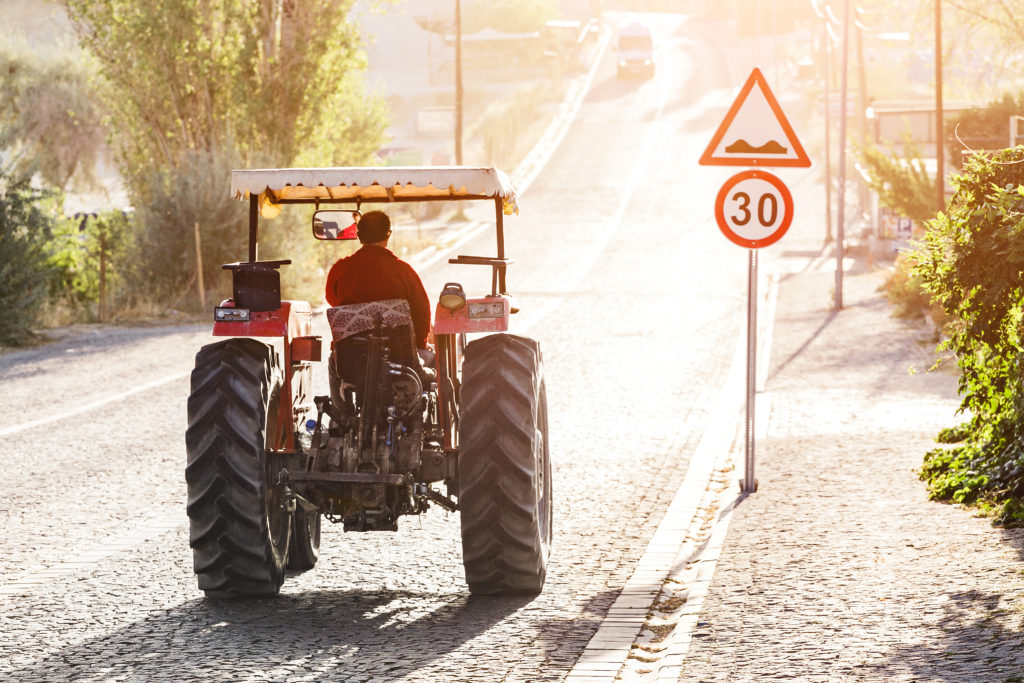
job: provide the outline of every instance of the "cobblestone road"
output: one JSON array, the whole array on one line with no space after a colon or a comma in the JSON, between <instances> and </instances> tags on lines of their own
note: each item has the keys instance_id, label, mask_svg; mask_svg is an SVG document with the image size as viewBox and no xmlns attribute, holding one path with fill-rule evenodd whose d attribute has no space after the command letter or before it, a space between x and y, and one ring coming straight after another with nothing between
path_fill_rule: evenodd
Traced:
<instances>
[{"instance_id":1,"label":"cobblestone road","mask_svg":"<svg viewBox=\"0 0 1024 683\"><path fill-rule=\"evenodd\" d=\"M653 81L619 81L607 61L558 152L521 200L522 215L507 221L508 253L517 258L508 279L524 312L512 325L540 340L545 352L554 474L555 550L545 591L535 599L471 599L463 583L458 518L435 510L417 519L403 519L396 534L348 535L326 526L317 569L287 580L278 599L231 603L205 601L194 584L184 510L184 409L193 354L208 338L204 329L108 330L0 359L0 428L8 431L0 450L6 473L0 484L0 575L0 677L16 680L558 680L571 667L621 588L678 486L741 329L745 255L722 239L711 222L710 201L721 179L679 159L696 160L724 109L707 109L718 88L735 86L713 58L693 51L695 28L675 16L658 19L659 70ZM453 276L463 278L469 292L486 288L484 269L432 267L424 275L430 293ZM486 254L492 251L490 234L459 251ZM28 430L18 426L53 418Z\"/></svg>"}]
</instances>

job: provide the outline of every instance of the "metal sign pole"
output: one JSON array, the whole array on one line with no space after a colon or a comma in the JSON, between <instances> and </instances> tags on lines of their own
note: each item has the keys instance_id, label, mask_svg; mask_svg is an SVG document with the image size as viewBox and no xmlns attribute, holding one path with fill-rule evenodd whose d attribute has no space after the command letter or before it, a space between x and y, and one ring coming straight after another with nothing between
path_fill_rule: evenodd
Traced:
<instances>
[{"instance_id":1,"label":"metal sign pole","mask_svg":"<svg viewBox=\"0 0 1024 683\"><path fill-rule=\"evenodd\" d=\"M748 304L747 331L746 424L745 473L742 485L742 491L748 493L756 492L757 484L755 477L755 409L757 337L757 249L748 249Z\"/></svg>"}]
</instances>

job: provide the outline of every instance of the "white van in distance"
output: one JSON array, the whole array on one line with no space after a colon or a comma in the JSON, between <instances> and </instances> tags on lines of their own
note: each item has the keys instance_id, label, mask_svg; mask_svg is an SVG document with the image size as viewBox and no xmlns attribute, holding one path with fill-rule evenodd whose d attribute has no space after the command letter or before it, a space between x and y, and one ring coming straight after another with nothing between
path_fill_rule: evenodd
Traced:
<instances>
[{"instance_id":1,"label":"white van in distance","mask_svg":"<svg viewBox=\"0 0 1024 683\"><path fill-rule=\"evenodd\" d=\"M655 69L653 43L650 29L637 21L621 26L618 31L616 42L617 76L621 77L628 75L653 76Z\"/></svg>"}]
</instances>

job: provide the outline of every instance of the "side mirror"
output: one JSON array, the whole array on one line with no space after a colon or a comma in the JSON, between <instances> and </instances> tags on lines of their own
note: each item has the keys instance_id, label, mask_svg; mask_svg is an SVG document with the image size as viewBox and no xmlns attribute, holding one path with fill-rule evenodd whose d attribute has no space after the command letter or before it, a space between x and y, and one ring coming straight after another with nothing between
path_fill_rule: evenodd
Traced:
<instances>
[{"instance_id":1,"label":"side mirror","mask_svg":"<svg viewBox=\"0 0 1024 683\"><path fill-rule=\"evenodd\" d=\"M348 240L357 239L357 225L361 214L357 211L337 210L318 210L314 212L312 219L312 226L313 236L319 240Z\"/></svg>"}]
</instances>

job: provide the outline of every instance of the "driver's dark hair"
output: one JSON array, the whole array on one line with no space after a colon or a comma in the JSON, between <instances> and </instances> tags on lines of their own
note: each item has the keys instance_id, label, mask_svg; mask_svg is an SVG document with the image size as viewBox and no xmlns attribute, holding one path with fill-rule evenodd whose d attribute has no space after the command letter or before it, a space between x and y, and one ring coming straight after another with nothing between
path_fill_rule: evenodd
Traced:
<instances>
[{"instance_id":1,"label":"driver's dark hair","mask_svg":"<svg viewBox=\"0 0 1024 683\"><path fill-rule=\"evenodd\" d=\"M388 215L382 211L374 210L366 213L361 216L357 225L357 234L359 241L363 244L370 244L380 242L387 238L390 231L390 220Z\"/></svg>"}]
</instances>

